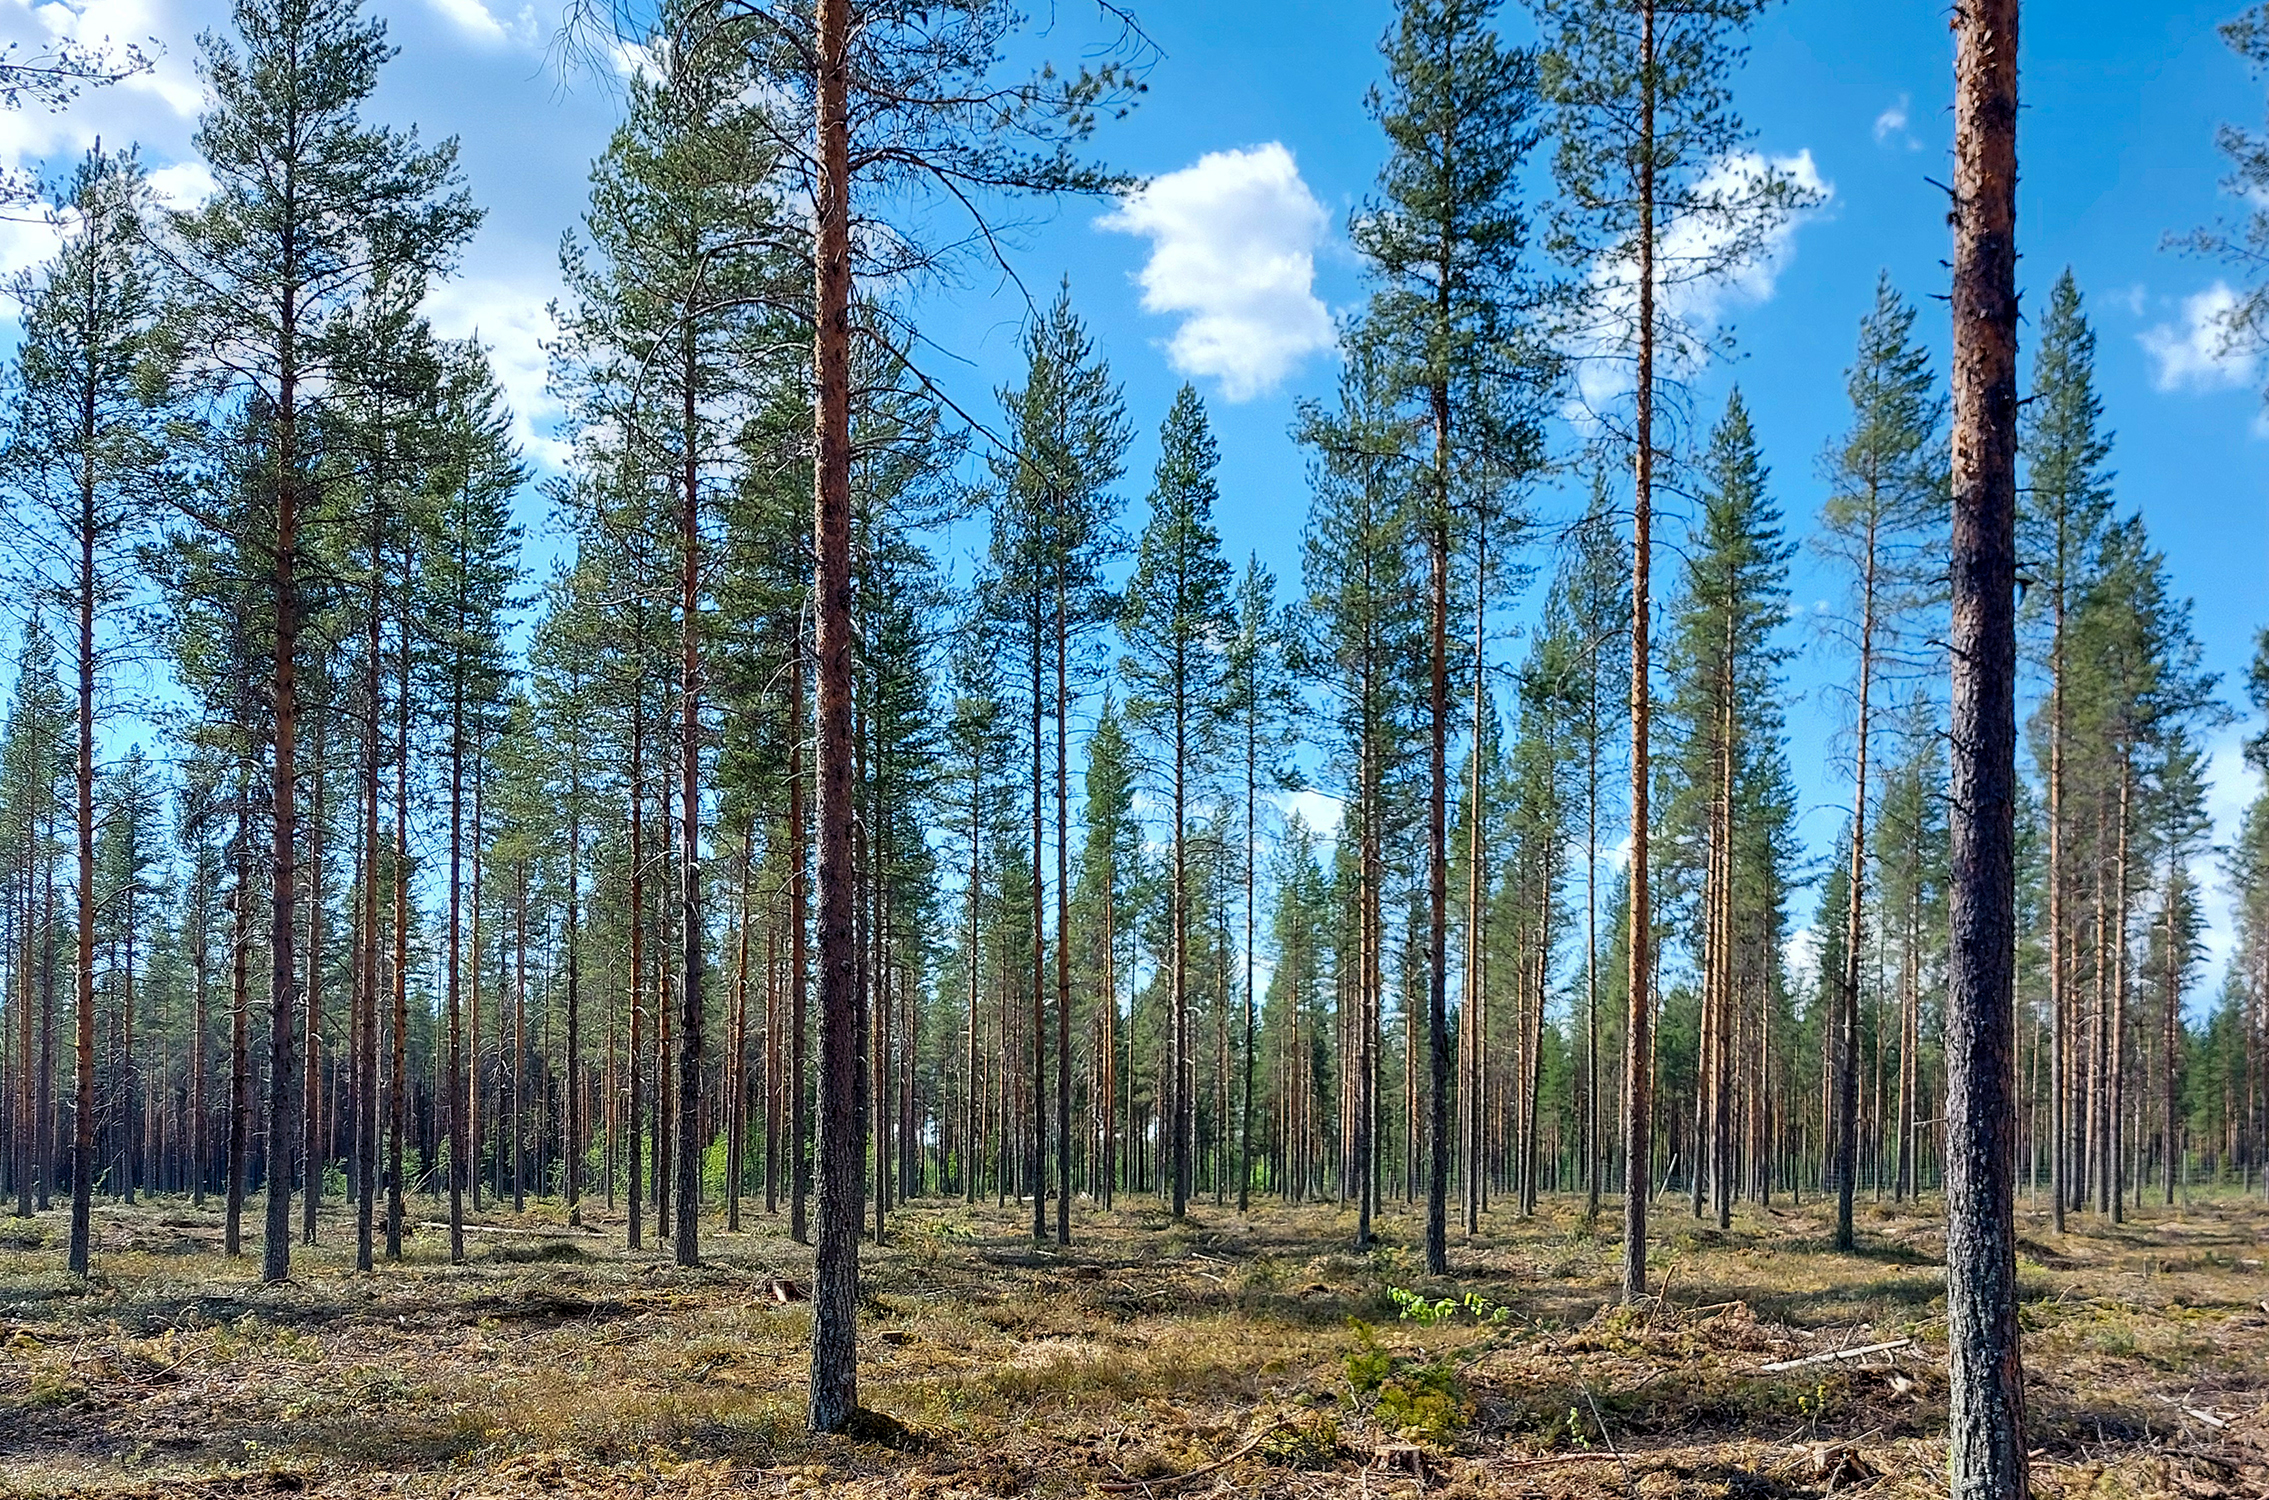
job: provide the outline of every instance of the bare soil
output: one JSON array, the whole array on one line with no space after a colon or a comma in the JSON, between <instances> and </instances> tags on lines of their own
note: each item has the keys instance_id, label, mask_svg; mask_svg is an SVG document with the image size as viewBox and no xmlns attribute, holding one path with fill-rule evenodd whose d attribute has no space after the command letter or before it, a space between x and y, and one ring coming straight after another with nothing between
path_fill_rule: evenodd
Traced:
<instances>
[{"instance_id":1,"label":"bare soil","mask_svg":"<svg viewBox=\"0 0 2269 1500\"><path fill-rule=\"evenodd\" d=\"M578 1233L546 1212L479 1214L466 1265L450 1267L430 1203L402 1263L353 1274L350 1223L329 1213L285 1285L259 1286L255 1215L243 1260L221 1257L219 1216L171 1199L97 1209L96 1275L84 1285L63 1272L64 1213L0 1220L0 1496L677 1497L1282 1496L1915 1497L1944 1495L1944 1300L1937 1204L1863 1206L1860 1253L1837 1256L1817 1206L1743 1209L1725 1234L1663 1203L1650 1304L1619 1309L1613 1224L1583 1225L1578 1202L1549 1200L1532 1220L1494 1209L1474 1242L1453 1239L1453 1279L1425 1278L1414 1255L1415 1216L1388 1213L1377 1250L1352 1250L1353 1217L1327 1205L1235 1211L1202 1203L1179 1225L1145 1199L1108 1214L1081 1207L1067 1252L1028 1240L1029 1207L922 1202L892 1216L890 1244L863 1257L862 1434L815 1440L801 1426L810 1254L759 1210L741 1235L710 1228L697 1272L624 1248L621 1221L600 1212ZM2023 1213L2021 1281L2037 1495L2269 1498L2269 1205L2223 1194L2112 1226L2079 1214L2064 1237ZM1876 1353L1760 1368L1885 1343Z\"/></svg>"}]
</instances>

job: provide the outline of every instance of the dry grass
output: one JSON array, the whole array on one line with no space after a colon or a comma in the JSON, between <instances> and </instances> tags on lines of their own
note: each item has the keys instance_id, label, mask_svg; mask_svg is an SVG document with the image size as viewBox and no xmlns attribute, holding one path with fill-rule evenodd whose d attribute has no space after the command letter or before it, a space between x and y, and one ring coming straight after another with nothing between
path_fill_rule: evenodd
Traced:
<instances>
[{"instance_id":1,"label":"dry grass","mask_svg":"<svg viewBox=\"0 0 2269 1500\"><path fill-rule=\"evenodd\" d=\"M1789 1497L1943 1495L1943 1276L1934 1210L1863 1209L1861 1253L1835 1256L1817 1209L1744 1210L1723 1234L1663 1204L1651 1307L1615 1308L1617 1243L1558 1201L1530 1221L1498 1210L1477 1242L1453 1245L1454 1281L1431 1282L1407 1250L1416 1221L1390 1214L1377 1251L1351 1251L1352 1218L1324 1207L1258 1209L1248 1218L1202 1204L1179 1226L1144 1201L1110 1215L1081 1212L1071 1252L1031 1244L1026 1210L927 1202L896 1215L891 1246L865 1253L861 1399L887 1418L863 1441L809 1438L801 1425L806 1306L766 1295L773 1277L807 1280L810 1256L757 1212L746 1235L708 1234L706 1269L687 1273L622 1249L619 1222L576 1236L543 1215L482 1215L470 1265L449 1268L433 1225L414 1236L406 1263L363 1277L348 1270L349 1225L334 1220L280 1288L217 1254L217 1219L175 1202L97 1210L98 1275L83 1287L61 1271L62 1215L0 1222L0 1496L708 1497L799 1494L885 1497L1134 1494ZM2040 1496L2269 1496L2269 1208L2226 1196L2113 1229L2080 1215L2061 1239L2028 1215L2021 1275ZM1764 1362L1905 1337L1899 1354L1759 1375ZM1429 1323L1399 1316L1395 1293L1473 1298Z\"/></svg>"}]
</instances>

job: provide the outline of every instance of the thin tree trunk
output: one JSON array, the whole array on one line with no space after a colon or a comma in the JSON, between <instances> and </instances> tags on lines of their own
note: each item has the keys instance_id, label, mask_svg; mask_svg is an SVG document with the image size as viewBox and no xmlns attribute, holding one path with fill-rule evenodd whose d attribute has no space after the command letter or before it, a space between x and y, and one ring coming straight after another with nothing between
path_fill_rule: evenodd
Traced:
<instances>
[{"instance_id":1,"label":"thin tree trunk","mask_svg":"<svg viewBox=\"0 0 2269 1500\"><path fill-rule=\"evenodd\" d=\"M2119 874L2120 890L2116 938L2103 949L2112 965L2110 1064L2110 1155L2109 1202L2113 1223L2124 1222L2125 1160L2125 1107L2127 975L2126 933L2127 929L2127 881L2129 810L2132 776L2130 752L2122 746L2119 806L2119 830L2115 859Z\"/></svg>"},{"instance_id":2,"label":"thin tree trunk","mask_svg":"<svg viewBox=\"0 0 2269 1500\"><path fill-rule=\"evenodd\" d=\"M287 294L280 322L285 331L276 413L277 467L273 587L274 668L269 689L273 734L271 750L272 829L270 895L271 940L270 1049L267 1196L262 1278L266 1284L284 1280L290 1272L291 1145L295 1140L294 1054L298 980L295 917L297 866L297 641L300 624L297 573L297 533L296 368L291 339L297 314Z\"/></svg>"},{"instance_id":3,"label":"thin tree trunk","mask_svg":"<svg viewBox=\"0 0 2269 1500\"><path fill-rule=\"evenodd\" d=\"M453 665L450 711L449 825L445 994L448 1035L445 1082L449 1152L448 1168L449 1258L452 1265L464 1263L463 1204L467 1139L464 1097L465 1085L462 1016L462 901L465 699L464 668L461 656ZM458 620L461 628L464 612L461 600Z\"/></svg>"},{"instance_id":4,"label":"thin tree trunk","mask_svg":"<svg viewBox=\"0 0 2269 1500\"><path fill-rule=\"evenodd\" d=\"M685 335L687 365L683 412L687 433L680 531L681 569L679 606L681 622L679 785L679 877L681 968L676 1090L676 1141L677 1207L673 1248L676 1266L687 1269L698 1265L703 1149L701 1126L701 1083L705 1037L703 960L705 928L700 899L700 731L701 679L699 621L701 545L698 505L698 450L693 439L696 414L695 356L690 322Z\"/></svg>"},{"instance_id":5,"label":"thin tree trunk","mask_svg":"<svg viewBox=\"0 0 2269 1500\"><path fill-rule=\"evenodd\" d=\"M1859 678L1856 723L1855 782L1845 935L1846 952L1840 992L1837 1120L1836 1125L1837 1224L1834 1245L1847 1254L1855 1247L1853 1201L1857 1170L1856 1137L1858 1049L1858 995L1861 952L1864 945L1864 904L1866 863L1868 759L1878 556L1876 527L1871 516L1868 528L1864 566Z\"/></svg>"},{"instance_id":6,"label":"thin tree trunk","mask_svg":"<svg viewBox=\"0 0 2269 1500\"><path fill-rule=\"evenodd\" d=\"M643 1249L645 1184L642 1014L641 991L644 973L644 766L643 688L633 685L628 805L629 816L628 885L628 978L623 990L628 1006L624 1119L627 1141L625 1156L627 1175L626 1207L628 1244L632 1250Z\"/></svg>"},{"instance_id":7,"label":"thin tree trunk","mask_svg":"<svg viewBox=\"0 0 2269 1500\"><path fill-rule=\"evenodd\" d=\"M1069 1246L1073 1161L1071 1146L1071 1074L1070 903L1068 877L1068 790L1067 751L1069 710L1067 601L1062 576L1065 560L1059 557L1055 629L1055 762L1056 988L1056 1180L1058 1195L1055 1231L1058 1246Z\"/></svg>"},{"instance_id":8,"label":"thin tree trunk","mask_svg":"<svg viewBox=\"0 0 2269 1500\"><path fill-rule=\"evenodd\" d=\"M386 1259L401 1260L404 1225L404 1141L407 1125L408 1010L407 1005L409 884L410 872L408 852L411 668L409 615L406 596L398 601L398 680L396 710L396 763L393 854L392 1009L389 1090L388 1197L386 1228ZM402 562L405 596L411 561L406 540Z\"/></svg>"},{"instance_id":9,"label":"thin tree trunk","mask_svg":"<svg viewBox=\"0 0 2269 1500\"><path fill-rule=\"evenodd\" d=\"M94 929L98 899L94 876L95 820L94 796L95 570L96 497L91 457L82 465L79 524L80 562L76 593L78 631L76 745L74 765L75 828L77 861L72 1199L68 1255L69 1272L83 1278L90 1272L92 1179L94 1167ZM93 387L86 388L85 427L93 429Z\"/></svg>"},{"instance_id":10,"label":"thin tree trunk","mask_svg":"<svg viewBox=\"0 0 2269 1500\"><path fill-rule=\"evenodd\" d=\"M815 204L815 506L816 601L820 1056L819 1213L807 1424L816 1432L844 1432L857 1412L856 1324L860 1214L858 1011L852 858L849 422L850 385L851 209L847 89L851 35L850 0L815 0L816 127L819 167Z\"/></svg>"},{"instance_id":11,"label":"thin tree trunk","mask_svg":"<svg viewBox=\"0 0 2269 1500\"><path fill-rule=\"evenodd\" d=\"M320 984L323 935L322 845L325 819L324 772L326 768L328 713L316 717L307 842L308 903L302 1098L302 1132L300 1151L304 1181L301 1221L301 1242L314 1245L326 1150L322 1130L321 988Z\"/></svg>"},{"instance_id":12,"label":"thin tree trunk","mask_svg":"<svg viewBox=\"0 0 2269 1500\"><path fill-rule=\"evenodd\" d=\"M739 907L736 925L736 955L730 1004L728 1053L723 1068L725 1098L726 1160L725 1188L728 1232L740 1233L744 1153L748 1119L747 1090L747 1000L749 956L750 892L753 858L754 818L745 823L737 878Z\"/></svg>"},{"instance_id":13,"label":"thin tree trunk","mask_svg":"<svg viewBox=\"0 0 2269 1500\"><path fill-rule=\"evenodd\" d=\"M807 1088L807 956L809 839L805 806L803 739L806 726L804 703L805 654L800 620L790 661L787 814L789 859L789 1080L790 1234L795 1243L809 1243L808 1204L811 1182L809 1167L809 1098Z\"/></svg>"},{"instance_id":14,"label":"thin tree trunk","mask_svg":"<svg viewBox=\"0 0 2269 1500\"><path fill-rule=\"evenodd\" d=\"M1429 717L1427 839L1427 1025L1428 1061L1425 1264L1430 1275L1447 1275L1448 1110L1449 1070L1446 974L1447 940L1447 896L1446 751L1450 714L1447 655L1449 570L1450 408L1447 380L1436 380L1431 391L1434 445L1435 512L1430 530L1429 577ZM1451 282L1447 274L1437 278L1438 316L1445 323ZM1410 1136L1418 1135L1419 1117L1414 1109L1407 1120Z\"/></svg>"},{"instance_id":15,"label":"thin tree trunk","mask_svg":"<svg viewBox=\"0 0 2269 1500\"><path fill-rule=\"evenodd\" d=\"M1638 350L1635 395L1635 465L1632 597L1630 939L1625 1105L1626 1169L1622 1293L1626 1303L1647 1296L1646 1255L1653 1097L1650 978L1652 935L1649 871L1650 598L1653 422L1656 215L1653 145L1655 134L1656 0L1642 0L1640 136L1645 144L1638 169L1640 206L1637 236Z\"/></svg>"}]
</instances>

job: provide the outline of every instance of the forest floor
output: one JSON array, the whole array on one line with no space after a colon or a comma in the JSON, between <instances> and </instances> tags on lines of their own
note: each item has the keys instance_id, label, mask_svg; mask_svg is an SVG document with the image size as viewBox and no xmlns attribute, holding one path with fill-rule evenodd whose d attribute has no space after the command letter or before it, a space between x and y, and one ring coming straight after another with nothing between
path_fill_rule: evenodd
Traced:
<instances>
[{"instance_id":1,"label":"forest floor","mask_svg":"<svg viewBox=\"0 0 2269 1500\"><path fill-rule=\"evenodd\" d=\"M700 1271L625 1250L620 1220L600 1214L579 1234L544 1213L478 1215L466 1265L451 1267L429 1202L402 1264L353 1274L350 1223L326 1214L319 1248L297 1250L289 1283L259 1286L257 1256L222 1258L217 1214L174 1201L97 1208L96 1277L82 1285L63 1271L64 1210L0 1224L0 1496L638 1497L1135 1495L1672 1497L1928 1496L1945 1494L1943 1269L1936 1208L1862 1204L1860 1253L1834 1255L1820 1206L1743 1208L1724 1234L1661 1202L1650 1304L1619 1309L1614 1209L1587 1229L1579 1201L1550 1199L1532 1220L1496 1207L1473 1243L1453 1234L1452 1280L1427 1279L1415 1254L1416 1217L1388 1214L1377 1250L1352 1252L1352 1216L1327 1206L1194 1207L1179 1226L1144 1197L1107 1214L1079 1205L1071 1250L1033 1245L1027 1207L923 1202L892 1216L890 1246L864 1249L861 1400L880 1416L861 1439L813 1439L802 1430L808 1303L775 1293L808 1282L810 1257L758 1209L744 1235L707 1229ZM2064 1237L2023 1213L2020 1284L2038 1496L2269 1497L2269 1206L2203 1194L2185 1209L2146 1207L2125 1227L2074 1214ZM1767 1372L1763 1365L1884 1344L1894 1348Z\"/></svg>"}]
</instances>

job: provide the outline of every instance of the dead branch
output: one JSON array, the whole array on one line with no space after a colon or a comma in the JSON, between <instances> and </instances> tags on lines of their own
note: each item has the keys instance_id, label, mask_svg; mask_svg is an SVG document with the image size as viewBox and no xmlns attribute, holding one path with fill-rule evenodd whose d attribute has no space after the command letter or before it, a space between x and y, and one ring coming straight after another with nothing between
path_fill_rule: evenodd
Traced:
<instances>
[{"instance_id":1,"label":"dead branch","mask_svg":"<svg viewBox=\"0 0 2269 1500\"><path fill-rule=\"evenodd\" d=\"M1860 1358L1873 1354L1902 1350L1913 1346L1915 1341L1910 1337L1846 1349L1833 1350L1792 1359L1772 1362L1757 1367L1750 1373L1761 1374L1779 1373L1807 1366Z\"/></svg>"}]
</instances>

